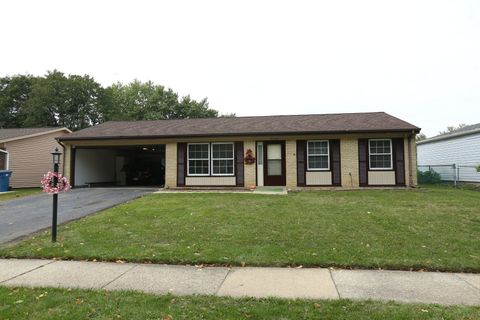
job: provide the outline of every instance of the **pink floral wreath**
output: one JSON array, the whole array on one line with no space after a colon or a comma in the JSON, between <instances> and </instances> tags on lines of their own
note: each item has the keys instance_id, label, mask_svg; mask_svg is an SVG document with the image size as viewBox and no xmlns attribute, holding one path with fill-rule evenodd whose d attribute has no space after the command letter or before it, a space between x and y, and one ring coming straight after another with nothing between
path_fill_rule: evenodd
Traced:
<instances>
[{"instance_id":1,"label":"pink floral wreath","mask_svg":"<svg viewBox=\"0 0 480 320\"><path fill-rule=\"evenodd\" d=\"M57 194L61 192L66 192L70 190L71 188L67 178L62 175L62 174L49 171L47 174L45 174L41 181L41 183L43 187L43 192L45 192L49 194ZM55 176L57 179L57 185L55 188L53 185L54 180Z\"/></svg>"}]
</instances>

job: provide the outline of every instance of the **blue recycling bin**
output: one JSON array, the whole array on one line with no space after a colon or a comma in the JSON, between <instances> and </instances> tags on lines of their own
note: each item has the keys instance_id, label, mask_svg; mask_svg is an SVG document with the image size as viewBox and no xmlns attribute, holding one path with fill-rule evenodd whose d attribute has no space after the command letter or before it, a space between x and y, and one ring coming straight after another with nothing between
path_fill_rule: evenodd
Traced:
<instances>
[{"instance_id":1,"label":"blue recycling bin","mask_svg":"<svg viewBox=\"0 0 480 320\"><path fill-rule=\"evenodd\" d=\"M0 170L0 192L5 192L9 190L9 184L10 178L12 174L12 171L6 170Z\"/></svg>"}]
</instances>

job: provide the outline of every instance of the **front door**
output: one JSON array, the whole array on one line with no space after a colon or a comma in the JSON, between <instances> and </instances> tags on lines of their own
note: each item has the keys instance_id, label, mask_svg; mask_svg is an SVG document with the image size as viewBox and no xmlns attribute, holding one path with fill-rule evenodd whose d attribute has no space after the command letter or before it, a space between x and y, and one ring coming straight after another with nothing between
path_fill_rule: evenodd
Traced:
<instances>
[{"instance_id":1,"label":"front door","mask_svg":"<svg viewBox=\"0 0 480 320\"><path fill-rule=\"evenodd\" d=\"M264 142L264 186L286 186L285 163L285 141L272 141L270 142Z\"/></svg>"}]
</instances>

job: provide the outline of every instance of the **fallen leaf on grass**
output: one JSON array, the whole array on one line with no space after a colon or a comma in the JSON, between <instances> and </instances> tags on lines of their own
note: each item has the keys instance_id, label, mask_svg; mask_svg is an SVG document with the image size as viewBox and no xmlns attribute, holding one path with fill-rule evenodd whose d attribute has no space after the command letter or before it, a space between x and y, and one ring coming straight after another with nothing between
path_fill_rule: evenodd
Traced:
<instances>
[{"instance_id":1,"label":"fallen leaf on grass","mask_svg":"<svg viewBox=\"0 0 480 320\"><path fill-rule=\"evenodd\" d=\"M173 320L173 317L170 315L165 315L163 318L163 320Z\"/></svg>"},{"instance_id":2,"label":"fallen leaf on grass","mask_svg":"<svg viewBox=\"0 0 480 320\"><path fill-rule=\"evenodd\" d=\"M15 304L20 304L24 302L23 300L19 300L15 301Z\"/></svg>"},{"instance_id":3,"label":"fallen leaf on grass","mask_svg":"<svg viewBox=\"0 0 480 320\"><path fill-rule=\"evenodd\" d=\"M40 295L35 297L36 300L38 300L43 297L48 293L46 292L41 294Z\"/></svg>"}]
</instances>

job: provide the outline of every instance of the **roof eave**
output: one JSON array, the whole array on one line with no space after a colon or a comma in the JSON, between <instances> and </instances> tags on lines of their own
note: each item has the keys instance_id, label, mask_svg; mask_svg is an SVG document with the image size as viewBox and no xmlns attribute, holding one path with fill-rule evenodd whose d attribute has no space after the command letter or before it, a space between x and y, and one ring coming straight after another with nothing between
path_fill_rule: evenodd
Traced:
<instances>
[{"instance_id":1,"label":"roof eave","mask_svg":"<svg viewBox=\"0 0 480 320\"><path fill-rule=\"evenodd\" d=\"M417 145L426 144L433 142L441 141L455 138L459 137L473 134L478 133L480 133L480 128L468 131L464 131L450 134L433 137L425 140L419 141L418 140Z\"/></svg>"},{"instance_id":2,"label":"roof eave","mask_svg":"<svg viewBox=\"0 0 480 320\"><path fill-rule=\"evenodd\" d=\"M201 134L166 135L153 135L131 136L106 136L80 137L64 136L56 138L60 141L73 141L96 140L127 140L150 139L165 139L188 138L193 137L197 138L214 137L219 137L226 136L230 137L249 136L260 136L283 135L299 135L322 134L346 134L369 133L383 133L396 132L394 133L402 132L412 134L420 133L421 128L412 128L408 129L368 130L348 130L326 131L316 131L294 132L260 132L238 133L223 133Z\"/></svg>"},{"instance_id":3,"label":"roof eave","mask_svg":"<svg viewBox=\"0 0 480 320\"><path fill-rule=\"evenodd\" d=\"M61 127L63 128L56 128L51 130L40 132L33 134L25 135L9 138L2 140L0 140L0 143L5 143L13 141L19 140L36 137L39 136L56 132L61 131L68 131L66 132L71 133L73 132L69 129L65 127Z\"/></svg>"}]
</instances>

